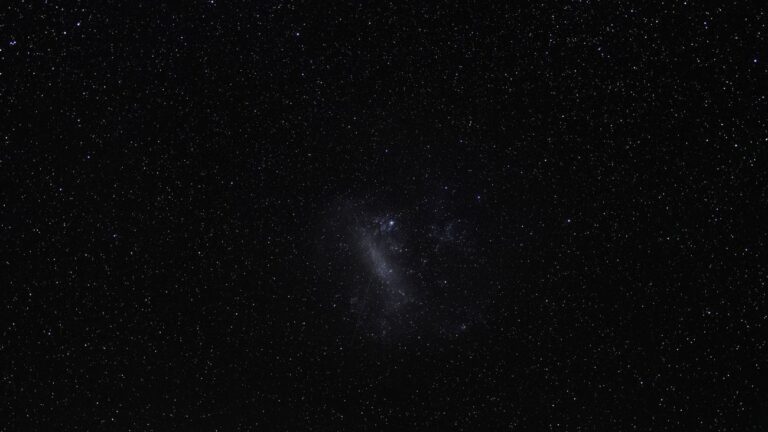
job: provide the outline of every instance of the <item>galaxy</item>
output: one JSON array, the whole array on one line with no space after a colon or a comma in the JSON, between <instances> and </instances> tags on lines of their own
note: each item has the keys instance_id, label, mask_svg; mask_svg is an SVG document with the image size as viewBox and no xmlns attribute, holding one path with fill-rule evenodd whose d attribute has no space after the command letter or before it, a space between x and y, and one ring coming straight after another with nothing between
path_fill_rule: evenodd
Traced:
<instances>
[{"instance_id":1,"label":"galaxy","mask_svg":"<svg viewBox=\"0 0 768 432\"><path fill-rule=\"evenodd\" d=\"M768 211L768 6L759 2L499 1L486 4L456 2L221 0L97 2L6 1L0 12L0 327L0 431L768 431Z\"/></svg>"},{"instance_id":2,"label":"galaxy","mask_svg":"<svg viewBox=\"0 0 768 432\"><path fill-rule=\"evenodd\" d=\"M479 269L486 264L485 259L474 253L483 233L468 221L456 215L477 205L470 196L463 199L450 198L441 190L419 197L415 206L380 203L369 197L346 198L327 210L324 225L318 233L318 264L328 266L331 284L338 283L339 290L333 293L334 301L348 305L348 311L360 333L374 341L404 343L423 338L455 337L475 325L483 322L483 310L491 299L493 288L489 283L468 288L469 280L478 281L483 277Z\"/></svg>"}]
</instances>

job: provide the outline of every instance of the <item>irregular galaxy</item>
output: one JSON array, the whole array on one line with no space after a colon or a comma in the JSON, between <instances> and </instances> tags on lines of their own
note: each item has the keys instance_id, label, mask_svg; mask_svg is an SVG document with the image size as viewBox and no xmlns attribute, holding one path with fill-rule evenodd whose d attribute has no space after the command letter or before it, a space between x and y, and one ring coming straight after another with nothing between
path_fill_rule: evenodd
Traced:
<instances>
[{"instance_id":1,"label":"irregular galaxy","mask_svg":"<svg viewBox=\"0 0 768 432\"><path fill-rule=\"evenodd\" d=\"M416 337L456 337L483 320L482 311L491 291L490 286L475 286L471 292L460 288L465 278L478 276L459 270L459 266L468 267L481 265L483 260L471 254L474 241L465 221L455 218L442 204L440 213L403 208L376 211L381 205L372 205L373 200L352 199L332 210L323 234L321 260L331 267L331 278L340 283L341 290L335 296L348 299L355 324L362 334L378 340L406 340ZM426 197L429 202L443 199ZM340 241L328 243L329 237Z\"/></svg>"}]
</instances>

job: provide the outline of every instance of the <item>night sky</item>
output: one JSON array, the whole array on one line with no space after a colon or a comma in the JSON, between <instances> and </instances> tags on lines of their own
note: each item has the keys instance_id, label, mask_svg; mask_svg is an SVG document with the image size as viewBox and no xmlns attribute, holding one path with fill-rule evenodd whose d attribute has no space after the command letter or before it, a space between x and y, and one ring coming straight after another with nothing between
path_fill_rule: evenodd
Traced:
<instances>
[{"instance_id":1,"label":"night sky","mask_svg":"<svg viewBox=\"0 0 768 432\"><path fill-rule=\"evenodd\" d=\"M390 2L190 1L183 6L162 2L11 1L0 8L0 382L0 431L159 431L340 430L768 431L768 210L768 8L762 2L618 1L394 3Z\"/></svg>"}]
</instances>

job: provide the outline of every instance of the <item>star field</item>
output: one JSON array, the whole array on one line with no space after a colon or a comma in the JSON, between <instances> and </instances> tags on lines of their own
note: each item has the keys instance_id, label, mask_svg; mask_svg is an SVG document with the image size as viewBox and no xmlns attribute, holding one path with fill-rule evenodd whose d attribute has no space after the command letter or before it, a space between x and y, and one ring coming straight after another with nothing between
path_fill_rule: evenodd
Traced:
<instances>
[{"instance_id":1,"label":"star field","mask_svg":"<svg viewBox=\"0 0 768 432\"><path fill-rule=\"evenodd\" d=\"M97 3L14 0L0 8L0 282L2 296L0 350L0 431L489 430L665 430L762 431L768 427L768 312L766 255L768 10L761 2L496 2L491 4L368 2L222 1Z\"/></svg>"}]
</instances>

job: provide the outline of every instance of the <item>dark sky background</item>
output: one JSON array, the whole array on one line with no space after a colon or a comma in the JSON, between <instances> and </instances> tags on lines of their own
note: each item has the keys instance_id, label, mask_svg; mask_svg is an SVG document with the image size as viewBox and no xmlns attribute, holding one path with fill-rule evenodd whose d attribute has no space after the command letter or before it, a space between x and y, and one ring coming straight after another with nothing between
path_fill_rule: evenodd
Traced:
<instances>
[{"instance_id":1,"label":"dark sky background","mask_svg":"<svg viewBox=\"0 0 768 432\"><path fill-rule=\"evenodd\" d=\"M768 322L766 248L768 10L761 2L552 2L441 3L240 1L146 2L13 1L0 7L0 332L1 430L221 430L679 430L760 431L768 427Z\"/></svg>"}]
</instances>

